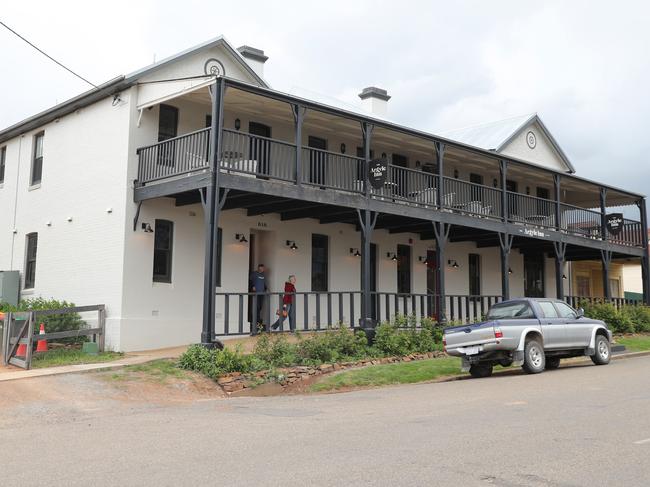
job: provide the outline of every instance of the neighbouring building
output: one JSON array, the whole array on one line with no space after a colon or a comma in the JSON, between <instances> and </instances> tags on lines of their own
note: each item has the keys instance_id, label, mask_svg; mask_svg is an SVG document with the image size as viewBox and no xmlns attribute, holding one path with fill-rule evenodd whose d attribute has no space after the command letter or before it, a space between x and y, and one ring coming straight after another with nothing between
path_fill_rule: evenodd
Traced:
<instances>
[{"instance_id":1,"label":"neighbouring building","mask_svg":"<svg viewBox=\"0 0 650 487\"><path fill-rule=\"evenodd\" d=\"M388 91L373 86L360 90L361 106L355 109L273 90L264 80L265 52L245 45L237 49L220 37L101 86L0 132L0 270L20 270L22 297L53 297L81 304L106 304L108 347L119 350L133 350L212 341L221 336L251 333L251 321L273 322L287 275L297 276L296 321L298 329L315 329L339 322L368 325L399 313L450 320L476 319L495 301L514 296L556 296L575 302L582 292L612 299L623 297L618 262L638 261L644 270L642 292L649 299L645 198L639 194L581 178L548 129L536 114L434 135L389 122ZM250 273L264 263L267 293L251 293ZM589 287L580 277L589 274Z\"/></svg>"}]
</instances>

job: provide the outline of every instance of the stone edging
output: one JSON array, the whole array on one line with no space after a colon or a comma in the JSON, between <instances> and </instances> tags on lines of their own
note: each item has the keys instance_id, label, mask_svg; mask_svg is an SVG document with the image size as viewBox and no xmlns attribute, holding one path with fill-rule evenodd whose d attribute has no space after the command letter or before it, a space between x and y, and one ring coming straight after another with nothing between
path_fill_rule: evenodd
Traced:
<instances>
[{"instance_id":1,"label":"stone edging","mask_svg":"<svg viewBox=\"0 0 650 487\"><path fill-rule=\"evenodd\" d=\"M270 378L275 381L285 389L289 386L301 381L310 380L314 377L344 370L374 365L414 361L442 357L447 355L443 352L436 351L425 353L418 353L400 357L369 358L357 361L318 365L320 366L296 366L277 369L277 374L272 374L268 371L262 371L252 374L231 373L218 378L217 382L224 392L229 394L253 387L261 382L268 382Z\"/></svg>"}]
</instances>

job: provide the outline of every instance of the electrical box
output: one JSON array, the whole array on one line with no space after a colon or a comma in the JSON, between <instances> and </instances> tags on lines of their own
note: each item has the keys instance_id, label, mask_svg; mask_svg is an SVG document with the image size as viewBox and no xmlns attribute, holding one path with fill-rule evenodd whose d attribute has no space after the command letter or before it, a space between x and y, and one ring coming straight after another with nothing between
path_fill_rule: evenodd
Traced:
<instances>
[{"instance_id":1,"label":"electrical box","mask_svg":"<svg viewBox=\"0 0 650 487\"><path fill-rule=\"evenodd\" d=\"M0 271L0 303L6 303L13 306L17 306L19 301L20 281L20 275L19 271Z\"/></svg>"}]
</instances>

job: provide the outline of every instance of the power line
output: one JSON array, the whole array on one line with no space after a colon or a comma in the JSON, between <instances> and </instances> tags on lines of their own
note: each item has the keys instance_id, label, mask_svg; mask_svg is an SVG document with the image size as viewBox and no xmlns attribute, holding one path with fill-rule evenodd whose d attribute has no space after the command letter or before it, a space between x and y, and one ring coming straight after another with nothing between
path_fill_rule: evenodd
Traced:
<instances>
[{"instance_id":1,"label":"power line","mask_svg":"<svg viewBox=\"0 0 650 487\"><path fill-rule=\"evenodd\" d=\"M95 88L98 88L98 86L89 81L85 78L73 71L69 68L49 55L41 49L28 40L5 24L4 22L0 21L0 24L12 33L35 49L42 54L52 61L72 74Z\"/></svg>"}]
</instances>

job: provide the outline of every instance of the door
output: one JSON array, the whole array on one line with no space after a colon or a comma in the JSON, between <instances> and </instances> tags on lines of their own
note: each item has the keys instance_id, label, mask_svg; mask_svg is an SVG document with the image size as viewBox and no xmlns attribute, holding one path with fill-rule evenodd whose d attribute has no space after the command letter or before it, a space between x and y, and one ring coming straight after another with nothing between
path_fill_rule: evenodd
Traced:
<instances>
[{"instance_id":1,"label":"door","mask_svg":"<svg viewBox=\"0 0 650 487\"><path fill-rule=\"evenodd\" d=\"M537 187L536 190L536 195L538 199L536 203L537 208L536 209L538 215L548 216L552 214L553 204L549 201L550 197L550 193L547 188Z\"/></svg>"},{"instance_id":2,"label":"door","mask_svg":"<svg viewBox=\"0 0 650 487\"><path fill-rule=\"evenodd\" d=\"M543 254L524 254L524 295L527 297L544 297L545 293L544 274L544 259Z\"/></svg>"},{"instance_id":3,"label":"door","mask_svg":"<svg viewBox=\"0 0 650 487\"><path fill-rule=\"evenodd\" d=\"M427 250L426 263L427 268L426 272L427 294L427 310L426 312L427 316L432 317L438 321L438 306L437 291L439 287L439 274L436 266L437 264L436 250Z\"/></svg>"},{"instance_id":4,"label":"door","mask_svg":"<svg viewBox=\"0 0 650 487\"><path fill-rule=\"evenodd\" d=\"M508 192L507 196L508 206L508 216L518 216L519 211L518 206L517 196L518 188L517 182L510 180L506 180L506 191Z\"/></svg>"},{"instance_id":5,"label":"door","mask_svg":"<svg viewBox=\"0 0 650 487\"><path fill-rule=\"evenodd\" d=\"M267 179L270 172L270 147L271 127L258 122L249 122L249 132L250 136L249 147L250 160L256 161L258 178Z\"/></svg>"},{"instance_id":6,"label":"door","mask_svg":"<svg viewBox=\"0 0 650 487\"><path fill-rule=\"evenodd\" d=\"M557 301L554 303L559 315L564 321L566 325L566 346L571 347L580 348L587 347L590 343L593 326L592 324L587 323L587 320L582 320L577 318L577 314L574 309L564 302Z\"/></svg>"},{"instance_id":7,"label":"door","mask_svg":"<svg viewBox=\"0 0 650 487\"><path fill-rule=\"evenodd\" d=\"M162 142L177 137L178 127L178 108L169 105L161 104L159 108L158 142ZM175 166L175 143L171 142L159 148L157 161L159 165L163 165L171 167Z\"/></svg>"},{"instance_id":8,"label":"door","mask_svg":"<svg viewBox=\"0 0 650 487\"><path fill-rule=\"evenodd\" d=\"M407 171L402 171L398 169L393 169L392 174L393 181L391 181L393 184L392 188L395 195L405 198L408 193ZM398 154L392 154L392 165L398 167L406 168L408 165L408 159L406 156Z\"/></svg>"},{"instance_id":9,"label":"door","mask_svg":"<svg viewBox=\"0 0 650 487\"><path fill-rule=\"evenodd\" d=\"M481 207L485 206L483 199L483 188L476 186L471 186L471 201L477 201L481 203ZM483 176L475 173L470 173L470 182L477 185L483 185Z\"/></svg>"},{"instance_id":10,"label":"door","mask_svg":"<svg viewBox=\"0 0 650 487\"><path fill-rule=\"evenodd\" d=\"M327 140L325 139L313 136L308 136L308 147L318 150L310 150L310 165L309 182L324 188L327 163Z\"/></svg>"},{"instance_id":11,"label":"door","mask_svg":"<svg viewBox=\"0 0 650 487\"><path fill-rule=\"evenodd\" d=\"M544 316L540 316L540 320L544 342L544 349L551 349L566 348L567 337L566 336L566 319L560 317L555 307L553 301L538 301L538 305Z\"/></svg>"}]
</instances>

